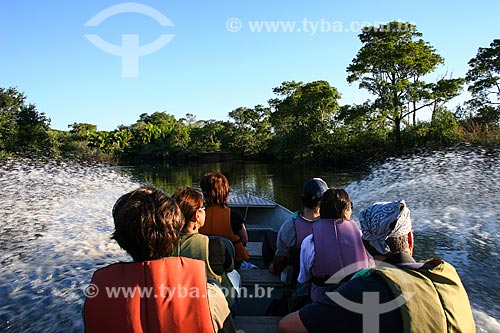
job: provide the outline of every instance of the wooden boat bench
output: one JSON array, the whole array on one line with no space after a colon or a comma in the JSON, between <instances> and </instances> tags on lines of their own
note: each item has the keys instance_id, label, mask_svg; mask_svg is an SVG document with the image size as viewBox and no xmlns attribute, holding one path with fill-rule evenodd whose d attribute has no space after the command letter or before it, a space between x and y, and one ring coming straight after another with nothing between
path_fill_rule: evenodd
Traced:
<instances>
[{"instance_id":1,"label":"wooden boat bench","mask_svg":"<svg viewBox=\"0 0 500 333\"><path fill-rule=\"evenodd\" d=\"M247 251L249 252L251 258L254 257L254 258L258 258L262 256L262 242L255 242L251 241L246 244Z\"/></svg>"},{"instance_id":2,"label":"wooden boat bench","mask_svg":"<svg viewBox=\"0 0 500 333\"><path fill-rule=\"evenodd\" d=\"M264 269L251 269L247 270L238 270L241 277L242 284L241 297L239 301L239 310L237 313L245 316L264 316L273 299L280 299L282 296L284 291L288 289L281 281L279 277Z\"/></svg>"},{"instance_id":3,"label":"wooden boat bench","mask_svg":"<svg viewBox=\"0 0 500 333\"><path fill-rule=\"evenodd\" d=\"M277 233L278 229L277 228L272 226L273 225L257 224L247 224L245 225L248 235L250 241L258 242L262 242L264 238L264 234L269 230L275 230Z\"/></svg>"},{"instance_id":4,"label":"wooden boat bench","mask_svg":"<svg viewBox=\"0 0 500 333\"><path fill-rule=\"evenodd\" d=\"M272 333L277 332L278 323L281 317L266 316L237 316L234 318L236 326L238 330L242 330L246 333Z\"/></svg>"},{"instance_id":5,"label":"wooden boat bench","mask_svg":"<svg viewBox=\"0 0 500 333\"><path fill-rule=\"evenodd\" d=\"M238 271L241 277L242 282L242 286L251 286L255 285L268 286L282 287L285 285L280 281L280 277L275 275L264 269L253 269L241 270Z\"/></svg>"}]
</instances>

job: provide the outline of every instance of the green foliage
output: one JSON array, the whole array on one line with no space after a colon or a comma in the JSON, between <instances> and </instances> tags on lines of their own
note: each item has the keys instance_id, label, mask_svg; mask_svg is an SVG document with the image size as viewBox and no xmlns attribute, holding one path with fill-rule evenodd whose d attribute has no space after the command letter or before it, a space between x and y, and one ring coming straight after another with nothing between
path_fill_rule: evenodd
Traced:
<instances>
[{"instance_id":1,"label":"green foliage","mask_svg":"<svg viewBox=\"0 0 500 333\"><path fill-rule=\"evenodd\" d=\"M441 78L433 82L427 82L423 79L445 61L422 37L414 25L402 22L391 22L377 27L365 27L359 37L363 45L347 69L349 83L359 81L359 87L365 89L376 98L361 104L339 106L340 93L326 81L302 82L286 81L274 89L275 98L268 100L268 106L240 107L228 113L231 121L197 120L195 115L190 113L178 120L167 112L142 113L134 124L120 126L112 131L98 131L97 126L89 123L75 123L68 125L69 131L50 130L50 119L36 109L35 105L26 103L26 96L15 88L0 88L0 159L18 156L42 155L93 161L115 162L121 159L183 159L205 154L226 152L236 156L274 158L302 163L314 163L341 166L355 166L371 157L393 155L395 142L401 148L448 146L463 142L500 145L500 39L495 39L488 48L480 48L476 57L469 61L471 68L465 78ZM446 103L460 93L466 81L473 98L453 113L445 108ZM417 121L416 113L427 107L432 111L431 121Z\"/></svg>"},{"instance_id":2,"label":"green foliage","mask_svg":"<svg viewBox=\"0 0 500 333\"><path fill-rule=\"evenodd\" d=\"M70 132L75 134L84 138L88 138L91 133L96 133L97 131L97 126L93 124L85 123L76 123L76 122L68 126L68 128L71 128Z\"/></svg>"},{"instance_id":3,"label":"green foliage","mask_svg":"<svg viewBox=\"0 0 500 333\"><path fill-rule=\"evenodd\" d=\"M57 144L57 150L54 156L90 162L111 162L115 161L114 156L110 153L103 150L103 149L90 146L87 141L82 139L73 133L64 131L50 130L49 132L50 136Z\"/></svg>"},{"instance_id":4,"label":"green foliage","mask_svg":"<svg viewBox=\"0 0 500 333\"><path fill-rule=\"evenodd\" d=\"M200 127L192 128L190 133L191 137L191 141L190 150L195 153L217 152L221 151L223 144L223 139L225 136L225 129L227 128L227 124L221 121L211 120L200 122Z\"/></svg>"},{"instance_id":5,"label":"green foliage","mask_svg":"<svg viewBox=\"0 0 500 333\"><path fill-rule=\"evenodd\" d=\"M500 118L500 39L494 39L489 48L479 48L477 55L468 62L470 68L466 75L466 80L469 85L468 90L472 95L472 99L467 102L475 116L475 120L481 123L492 125L498 125Z\"/></svg>"},{"instance_id":6,"label":"green foliage","mask_svg":"<svg viewBox=\"0 0 500 333\"><path fill-rule=\"evenodd\" d=\"M431 122L427 121L421 121L414 125L406 128L402 131L402 141L403 145L408 147L427 146L430 138L431 126Z\"/></svg>"},{"instance_id":7,"label":"green foliage","mask_svg":"<svg viewBox=\"0 0 500 333\"><path fill-rule=\"evenodd\" d=\"M48 132L49 130L50 119L46 117L44 113L38 112L34 104L26 104L26 98L24 94L20 92L15 88L0 88L0 150L19 155L41 155L50 156L54 154L56 147L51 146L55 143L51 139Z\"/></svg>"},{"instance_id":8,"label":"green foliage","mask_svg":"<svg viewBox=\"0 0 500 333\"><path fill-rule=\"evenodd\" d=\"M444 102L457 95L462 83L461 79L449 80L441 80L435 84L426 84L421 78L434 71L444 60L428 43L421 39L422 34L411 23L391 22L377 27L365 27L359 37L363 45L347 69L348 74L347 81L351 83L359 81L359 87L367 90L376 97L371 108L365 109L374 116L389 120L393 125L396 143L401 145L401 125L405 117L427 106Z\"/></svg>"},{"instance_id":9,"label":"green foliage","mask_svg":"<svg viewBox=\"0 0 500 333\"><path fill-rule=\"evenodd\" d=\"M0 87L0 150L11 152L15 152L15 144L16 144L18 128L17 123L17 116L20 110L25 104L26 97L23 93L12 87L7 89Z\"/></svg>"},{"instance_id":10,"label":"green foliage","mask_svg":"<svg viewBox=\"0 0 500 333\"><path fill-rule=\"evenodd\" d=\"M253 109L242 107L235 109L229 113L229 117L234 120L234 126L228 126L228 148L230 148L234 151L238 151L245 155L255 155L266 151L269 139L271 138L271 134L269 121L270 109L258 104Z\"/></svg>"},{"instance_id":11,"label":"green foliage","mask_svg":"<svg viewBox=\"0 0 500 333\"><path fill-rule=\"evenodd\" d=\"M341 94L326 81L317 81L305 84L293 82L283 82L281 86L272 90L282 98L274 99L269 102L274 109L270 116L270 122L274 131L273 151L280 159L290 159L306 161L314 159L316 155L321 153L324 148L328 143L327 136L333 129L333 116L339 107L338 102Z\"/></svg>"},{"instance_id":12,"label":"green foliage","mask_svg":"<svg viewBox=\"0 0 500 333\"><path fill-rule=\"evenodd\" d=\"M189 134L189 130L181 120L177 120L174 116L164 112L156 112L151 115L145 113L141 114L140 119L134 124L127 129L128 132L117 135L122 139L122 145L120 145L122 151L126 151L130 147L129 152L135 155L146 155L163 158L187 149L190 141Z\"/></svg>"},{"instance_id":13,"label":"green foliage","mask_svg":"<svg viewBox=\"0 0 500 333\"><path fill-rule=\"evenodd\" d=\"M476 120L470 118L465 120L461 120L459 126L460 133L463 141L473 144L486 145L499 147L500 143L500 128L497 126L491 126L486 123L477 122Z\"/></svg>"},{"instance_id":14,"label":"green foliage","mask_svg":"<svg viewBox=\"0 0 500 333\"><path fill-rule=\"evenodd\" d=\"M389 140L390 127L384 119L372 116L374 113L369 111L372 105L369 101L361 105L346 105L341 107L336 115L336 127L330 139L330 144L327 148L327 155L332 163L343 165L356 161L365 160L367 157L376 155L384 151L391 141Z\"/></svg>"},{"instance_id":15,"label":"green foliage","mask_svg":"<svg viewBox=\"0 0 500 333\"><path fill-rule=\"evenodd\" d=\"M11 156L13 155L8 152L4 150L1 150L0 148L0 161L3 160L13 157Z\"/></svg>"},{"instance_id":16,"label":"green foliage","mask_svg":"<svg viewBox=\"0 0 500 333\"><path fill-rule=\"evenodd\" d=\"M462 138L461 130L453 112L443 107L441 107L435 110L434 119L430 122L426 121L422 121L415 125L407 128L403 131L403 142L409 146L446 146L458 143Z\"/></svg>"},{"instance_id":17,"label":"green foliage","mask_svg":"<svg viewBox=\"0 0 500 333\"><path fill-rule=\"evenodd\" d=\"M121 128L123 129L115 130L112 134L111 144L113 148L113 150L115 155L123 153L126 149L130 147L133 136L131 131L127 128Z\"/></svg>"},{"instance_id":18,"label":"green foliage","mask_svg":"<svg viewBox=\"0 0 500 333\"><path fill-rule=\"evenodd\" d=\"M430 97L429 99L433 101L433 110L431 119L434 121L436 112L439 108L443 107L444 104L453 98L459 95L459 94L462 89L465 82L465 78L450 79L446 79L442 78L435 83L429 83L430 91Z\"/></svg>"},{"instance_id":19,"label":"green foliage","mask_svg":"<svg viewBox=\"0 0 500 333\"><path fill-rule=\"evenodd\" d=\"M191 141L190 135L190 131L188 127L183 124L185 123L178 121L174 127L171 133L169 140L170 147L177 151L184 151L188 149Z\"/></svg>"},{"instance_id":20,"label":"green foliage","mask_svg":"<svg viewBox=\"0 0 500 333\"><path fill-rule=\"evenodd\" d=\"M16 122L18 129L16 144L17 148L23 153L32 153L42 155L50 155L50 151L45 150L48 148L50 149L50 140L48 132L49 128L50 120L46 117L44 113L39 113L36 109L35 105L31 104L26 106L22 106L17 116Z\"/></svg>"},{"instance_id":21,"label":"green foliage","mask_svg":"<svg viewBox=\"0 0 500 333\"><path fill-rule=\"evenodd\" d=\"M460 132L459 128L458 123L452 112L445 108L439 108L435 113L434 118L431 124L430 136L432 141L442 144L447 145L455 143L460 140Z\"/></svg>"}]
</instances>

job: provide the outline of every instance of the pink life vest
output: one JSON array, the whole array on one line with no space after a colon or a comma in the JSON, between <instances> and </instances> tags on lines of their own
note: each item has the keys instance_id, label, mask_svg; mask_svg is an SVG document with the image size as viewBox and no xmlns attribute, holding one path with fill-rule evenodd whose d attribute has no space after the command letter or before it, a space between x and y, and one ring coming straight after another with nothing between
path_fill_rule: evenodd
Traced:
<instances>
[{"instance_id":1,"label":"pink life vest","mask_svg":"<svg viewBox=\"0 0 500 333\"><path fill-rule=\"evenodd\" d=\"M319 300L324 293L328 285L321 285L330 277L344 268L349 266L346 272L341 272L345 276L350 275L361 269L372 267L362 241L361 235L356 223L352 220L334 219L320 219L313 224L313 239L315 252L314 261L311 270L312 277L311 297L313 301Z\"/></svg>"},{"instance_id":2,"label":"pink life vest","mask_svg":"<svg viewBox=\"0 0 500 333\"><path fill-rule=\"evenodd\" d=\"M312 226L314 221L310 221L306 220L301 216L300 215L296 217L298 218L293 219L296 234L296 238L295 247L296 248L300 250L301 246L302 243L305 238L312 233Z\"/></svg>"},{"instance_id":3,"label":"pink life vest","mask_svg":"<svg viewBox=\"0 0 500 333\"><path fill-rule=\"evenodd\" d=\"M289 262L292 268L289 279L291 285L294 286L296 285L298 276L300 271L300 253L301 245L304 239L312 233L312 226L315 221L310 221L306 220L301 216L295 213L293 219L292 217L292 222L294 225L296 239L295 244L290 250L289 255Z\"/></svg>"}]
</instances>

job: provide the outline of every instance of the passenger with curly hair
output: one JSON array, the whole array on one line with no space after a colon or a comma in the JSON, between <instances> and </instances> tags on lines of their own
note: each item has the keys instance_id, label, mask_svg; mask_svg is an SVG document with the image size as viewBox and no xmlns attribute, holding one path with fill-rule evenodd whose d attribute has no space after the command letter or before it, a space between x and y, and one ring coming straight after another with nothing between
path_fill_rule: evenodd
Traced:
<instances>
[{"instance_id":1,"label":"passenger with curly hair","mask_svg":"<svg viewBox=\"0 0 500 333\"><path fill-rule=\"evenodd\" d=\"M171 257L179 243L181 230L185 223L184 216L173 198L158 190L151 187L141 187L120 197L115 204L113 210L115 229L112 238L117 241L118 245L131 255L133 262L117 263L97 270L93 275L90 287L98 293L87 294L84 309L85 332L143 332L146 326L148 331L165 332L236 332L227 303L220 288L207 282L205 263L200 260L184 257Z\"/></svg>"}]
</instances>

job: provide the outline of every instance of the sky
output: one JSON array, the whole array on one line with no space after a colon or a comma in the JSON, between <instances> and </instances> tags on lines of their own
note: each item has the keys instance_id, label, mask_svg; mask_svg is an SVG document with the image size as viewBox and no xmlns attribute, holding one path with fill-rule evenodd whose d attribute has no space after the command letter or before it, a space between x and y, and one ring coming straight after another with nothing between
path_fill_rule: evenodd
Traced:
<instances>
[{"instance_id":1,"label":"sky","mask_svg":"<svg viewBox=\"0 0 500 333\"><path fill-rule=\"evenodd\" d=\"M141 114L164 111L180 119L190 112L200 120L229 120L228 113L239 107L253 107L275 97L272 90L285 81L301 81L305 83L325 79L342 94L340 105L364 102L373 97L355 83L348 85L346 69L362 45L358 38L362 26L397 20L414 23L426 41L446 60L428 79L432 81L443 76L463 77L468 69L468 61L476 55L479 47L488 47L492 40L500 37L500 0L461 1L441 0L402 1L272 0L232 1L158 0L142 0L135 2L108 0L0 0L0 87L16 87L25 93L28 102L34 104L51 119L51 128L68 131L68 125L76 122L96 124L99 130L114 130L120 125L130 125L136 122ZM452 101L455 105L468 99L465 93ZM425 112L419 116L425 119Z\"/></svg>"}]
</instances>

